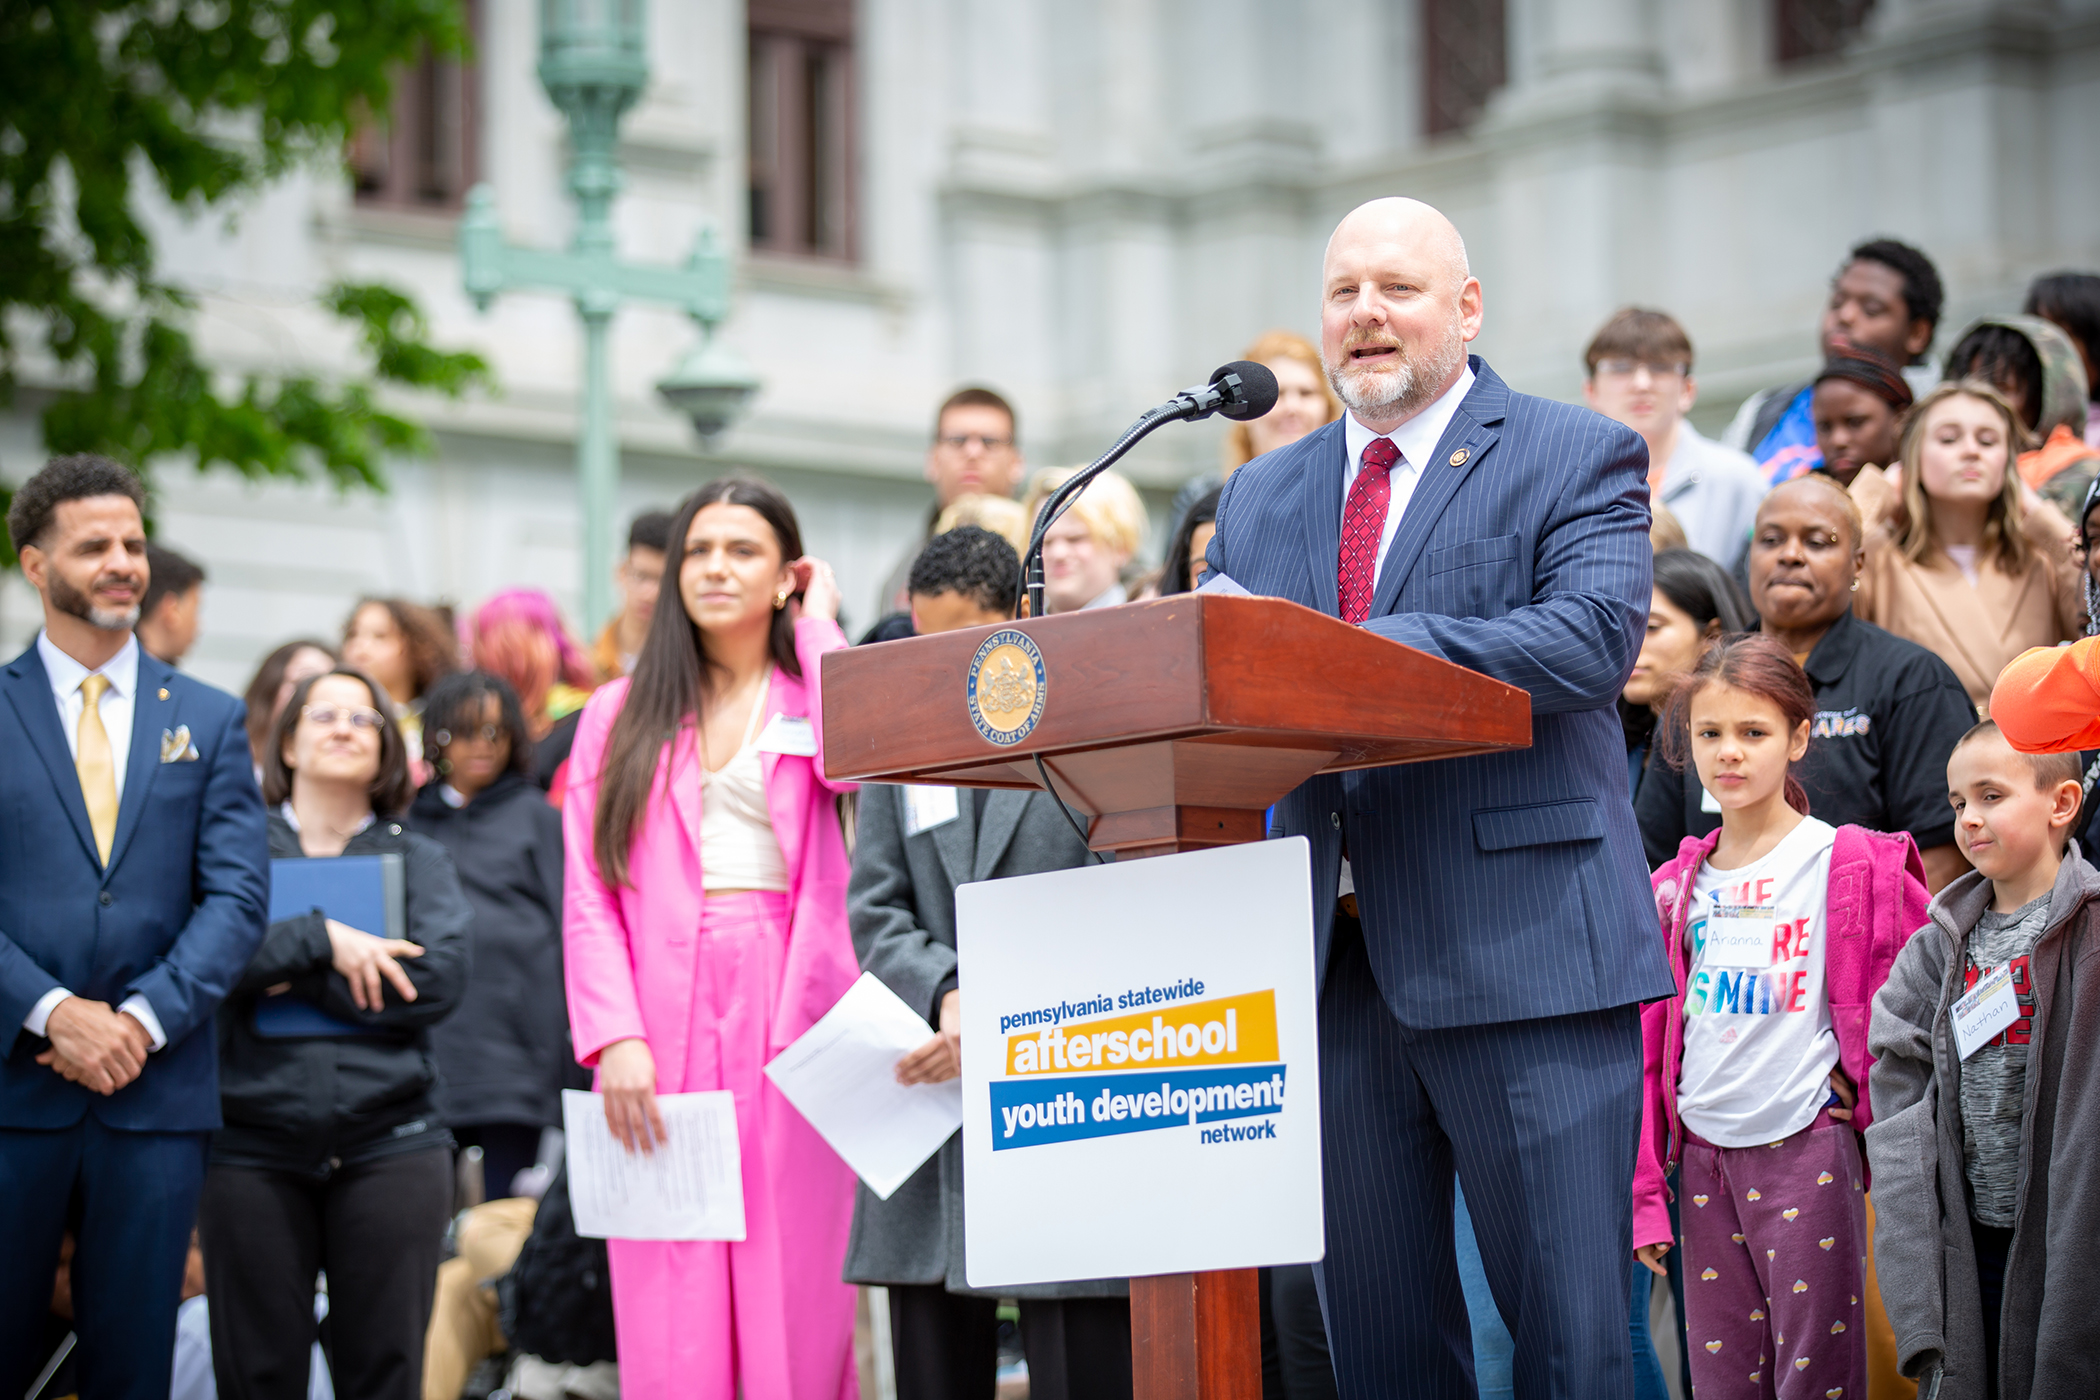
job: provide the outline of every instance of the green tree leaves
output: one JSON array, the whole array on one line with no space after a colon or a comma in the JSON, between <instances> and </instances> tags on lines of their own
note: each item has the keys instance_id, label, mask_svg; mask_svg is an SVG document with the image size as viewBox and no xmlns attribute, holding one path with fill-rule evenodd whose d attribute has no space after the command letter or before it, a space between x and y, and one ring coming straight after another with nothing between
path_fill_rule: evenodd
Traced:
<instances>
[{"instance_id":1,"label":"green tree leaves","mask_svg":"<svg viewBox=\"0 0 2100 1400\"><path fill-rule=\"evenodd\" d=\"M335 161L362 114L387 110L394 73L426 52L462 54L468 42L459 0L0 0L0 397L13 393L23 355L41 349L55 364L58 387L43 411L43 433L52 452L99 450L148 470L156 458L179 456L255 478L325 476L339 486L382 489L385 456L431 450L427 432L377 403L380 384L456 395L490 380L480 357L431 347L426 323L409 298L380 285L331 286L322 304L356 327L371 379L331 384L299 372L231 377L202 362L186 329L191 300L160 276L150 231L138 216L141 197L154 193L192 215L226 207L303 161Z\"/></svg>"}]
</instances>

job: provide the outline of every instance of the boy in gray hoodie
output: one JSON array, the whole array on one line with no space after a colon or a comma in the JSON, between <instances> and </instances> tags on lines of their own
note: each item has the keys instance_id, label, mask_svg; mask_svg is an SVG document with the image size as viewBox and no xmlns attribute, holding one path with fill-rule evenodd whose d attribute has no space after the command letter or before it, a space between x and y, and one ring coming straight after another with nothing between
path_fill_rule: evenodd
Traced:
<instances>
[{"instance_id":1,"label":"boy in gray hoodie","mask_svg":"<svg viewBox=\"0 0 2100 1400\"><path fill-rule=\"evenodd\" d=\"M1920 1379L1920 1400L2020 1400L2100 1395L2100 1258L2090 1245L2100 1234L2100 1005L2100 874L2067 841L2082 795L2077 755L2018 754L1989 721L1969 731L1951 754L1948 770L1957 844L1976 870L1943 889L1874 1001L1869 1037L1874 1121L1866 1136L1876 1210L1875 1259L1903 1373Z\"/></svg>"}]
</instances>

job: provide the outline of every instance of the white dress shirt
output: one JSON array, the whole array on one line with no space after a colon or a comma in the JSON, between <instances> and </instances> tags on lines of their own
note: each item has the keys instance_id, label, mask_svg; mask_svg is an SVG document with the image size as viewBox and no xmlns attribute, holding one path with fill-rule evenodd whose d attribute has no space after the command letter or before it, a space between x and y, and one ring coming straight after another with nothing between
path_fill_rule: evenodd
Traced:
<instances>
[{"instance_id":1,"label":"white dress shirt","mask_svg":"<svg viewBox=\"0 0 2100 1400\"><path fill-rule=\"evenodd\" d=\"M53 644L42 630L35 642L53 691L71 757L77 762L79 726L84 712L83 683L90 674L101 673L111 683L102 696L98 711L111 745L115 783L120 801L124 792L136 702L139 649L135 636L129 637L118 654L94 673Z\"/></svg>"},{"instance_id":2,"label":"white dress shirt","mask_svg":"<svg viewBox=\"0 0 2100 1400\"><path fill-rule=\"evenodd\" d=\"M1468 362L1457 380L1443 395L1386 436L1400 452L1400 458L1389 471L1391 494L1381 533L1373 575L1374 590L1401 519L1424 469L1475 378ZM1343 519L1346 523L1348 496L1361 470L1364 449L1379 436L1359 422L1352 411L1345 416L1346 459L1343 481ZM1348 859L1341 862L1337 896L1354 893L1353 874Z\"/></svg>"},{"instance_id":3,"label":"white dress shirt","mask_svg":"<svg viewBox=\"0 0 2100 1400\"><path fill-rule=\"evenodd\" d=\"M1391 494L1380 538L1373 578L1374 589L1402 516L1424 469L1475 378L1468 363L1455 383L1444 394L1386 436L1400 452L1400 458L1389 471ZM1343 517L1346 522L1348 497L1360 471L1365 448L1378 437L1350 412L1345 417L1346 460L1342 485Z\"/></svg>"},{"instance_id":4,"label":"white dress shirt","mask_svg":"<svg viewBox=\"0 0 2100 1400\"><path fill-rule=\"evenodd\" d=\"M86 704L81 685L90 674L101 674L110 682L100 699L98 712L111 746L114 775L121 811L136 710L139 649L135 636L128 637L118 654L94 672L52 644L46 632L38 632L36 647L50 682L70 756L77 764L78 732ZM130 1014L147 1030L155 1051L164 1047L167 1038L149 1003L141 995L132 995L117 1010ZM34 1035L44 1036L52 1009L74 993L64 988L54 988L34 1004L23 1025Z\"/></svg>"}]
</instances>

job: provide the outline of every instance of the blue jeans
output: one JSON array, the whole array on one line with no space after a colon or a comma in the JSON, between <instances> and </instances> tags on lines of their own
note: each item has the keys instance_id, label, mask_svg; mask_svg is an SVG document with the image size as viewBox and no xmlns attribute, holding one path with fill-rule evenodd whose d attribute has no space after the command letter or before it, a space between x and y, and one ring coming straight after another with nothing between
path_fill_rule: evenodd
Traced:
<instances>
[{"instance_id":1,"label":"blue jeans","mask_svg":"<svg viewBox=\"0 0 2100 1400\"><path fill-rule=\"evenodd\" d=\"M1473 1335L1476 1388L1481 1400L1513 1400L1514 1343L1490 1292L1462 1192L1454 1184L1454 1233L1458 1267ZM1668 1392L1649 1331L1650 1293L1654 1275L1638 1261L1634 1262L1629 1314L1635 1378L1635 1400L1668 1400Z\"/></svg>"}]
</instances>

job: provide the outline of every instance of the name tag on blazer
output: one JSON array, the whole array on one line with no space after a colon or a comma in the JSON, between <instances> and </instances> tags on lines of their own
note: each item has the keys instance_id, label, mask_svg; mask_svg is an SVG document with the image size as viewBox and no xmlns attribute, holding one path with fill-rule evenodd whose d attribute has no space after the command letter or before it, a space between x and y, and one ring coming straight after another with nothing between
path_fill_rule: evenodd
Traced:
<instances>
[{"instance_id":1,"label":"name tag on blazer","mask_svg":"<svg viewBox=\"0 0 2100 1400\"><path fill-rule=\"evenodd\" d=\"M952 786L909 785L904 788L906 803L906 835L913 836L958 819L959 815L958 791Z\"/></svg>"},{"instance_id":2,"label":"name tag on blazer","mask_svg":"<svg viewBox=\"0 0 2100 1400\"><path fill-rule=\"evenodd\" d=\"M184 725L171 730L164 730L160 746L160 763L200 761L201 756L194 744L188 727Z\"/></svg>"},{"instance_id":3,"label":"name tag on blazer","mask_svg":"<svg viewBox=\"0 0 2100 1400\"><path fill-rule=\"evenodd\" d=\"M756 743L759 752L792 756L815 757L818 743L809 718L776 713L762 731Z\"/></svg>"}]
</instances>

